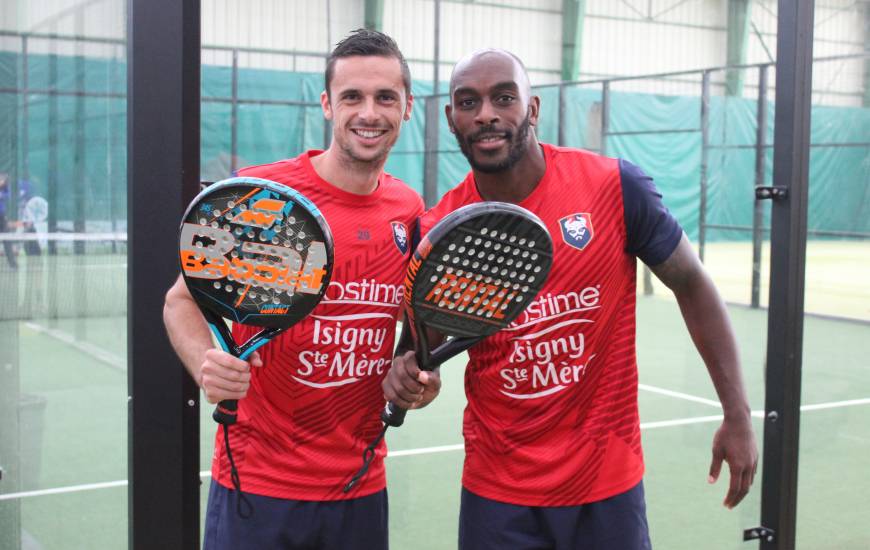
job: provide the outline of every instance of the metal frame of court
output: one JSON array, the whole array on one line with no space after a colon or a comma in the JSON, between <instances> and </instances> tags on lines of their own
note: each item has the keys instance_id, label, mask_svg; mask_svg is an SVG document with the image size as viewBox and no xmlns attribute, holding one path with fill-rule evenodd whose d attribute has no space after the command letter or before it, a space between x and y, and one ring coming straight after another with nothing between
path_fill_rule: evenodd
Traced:
<instances>
[{"instance_id":1,"label":"metal frame of court","mask_svg":"<svg viewBox=\"0 0 870 550\"><path fill-rule=\"evenodd\" d=\"M129 0L128 5L128 82L128 313L128 382L129 394L128 479L129 549L190 549L199 548L199 389L176 357L163 328L162 313L163 296L178 274L176 253L178 224L187 203L194 197L199 185L200 153L200 0Z\"/></svg>"},{"instance_id":2,"label":"metal frame of court","mask_svg":"<svg viewBox=\"0 0 870 550\"><path fill-rule=\"evenodd\" d=\"M196 548L199 544L199 391L178 362L163 331L161 313L164 292L178 274L174 254L177 224L185 205L197 190L199 175L199 110L200 94L200 1L128 0L128 243L129 311L137 314L128 316L129 412L129 548ZM766 393L764 447L765 466L762 476L762 515L760 525L746 534L759 539L764 550L794 548L795 538L804 267L805 263L813 5L811 0L779 0L778 52L787 52L777 63L776 118L772 186L783 191L774 196L771 224L771 282L768 335L767 376ZM434 124L427 124L424 192L431 202L437 170L437 134L432 142ZM29 90L25 79L23 89L2 89L6 93L118 97L123 95ZM703 70L702 109L708 108L710 75L727 67ZM601 80L605 114L610 80ZM427 108L427 117L441 117L438 108ZM38 37L89 41L85 38L42 36ZM764 79L767 65L754 65ZM26 67L27 34L22 36ZM702 213L705 175L702 167ZM233 111L242 100L232 97ZM758 141L756 152L768 146ZM698 132L705 132L704 116ZM663 77L689 73L669 73Z\"/></svg>"}]
</instances>

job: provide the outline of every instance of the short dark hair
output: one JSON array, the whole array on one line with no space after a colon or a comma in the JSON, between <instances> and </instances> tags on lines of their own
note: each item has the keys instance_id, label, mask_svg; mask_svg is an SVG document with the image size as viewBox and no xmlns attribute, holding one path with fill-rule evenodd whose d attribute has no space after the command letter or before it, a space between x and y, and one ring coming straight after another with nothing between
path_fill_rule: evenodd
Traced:
<instances>
[{"instance_id":1,"label":"short dark hair","mask_svg":"<svg viewBox=\"0 0 870 550\"><path fill-rule=\"evenodd\" d=\"M407 95L411 95L411 79L409 67L403 55L394 40L387 35L378 31L367 29L358 29L353 31L346 37L339 42L327 58L325 73L325 87L328 97L330 93L330 86L334 71L335 62L341 58L356 56L371 56L394 57L399 61L402 73L403 84Z\"/></svg>"}]
</instances>

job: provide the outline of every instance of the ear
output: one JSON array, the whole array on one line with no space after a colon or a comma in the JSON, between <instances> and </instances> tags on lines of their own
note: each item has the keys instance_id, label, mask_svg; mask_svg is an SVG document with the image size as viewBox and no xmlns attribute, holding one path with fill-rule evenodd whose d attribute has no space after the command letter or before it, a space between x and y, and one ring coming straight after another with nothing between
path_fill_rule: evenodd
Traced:
<instances>
[{"instance_id":1,"label":"ear","mask_svg":"<svg viewBox=\"0 0 870 550\"><path fill-rule=\"evenodd\" d=\"M539 116L540 106L540 101L541 101L539 96L532 96L530 99L529 105L528 107L530 112L529 113L530 125L534 127L537 126Z\"/></svg>"},{"instance_id":2,"label":"ear","mask_svg":"<svg viewBox=\"0 0 870 550\"><path fill-rule=\"evenodd\" d=\"M321 92L320 100L325 120L332 121L333 119L333 111L332 111L328 95L326 91Z\"/></svg>"},{"instance_id":3,"label":"ear","mask_svg":"<svg viewBox=\"0 0 870 550\"><path fill-rule=\"evenodd\" d=\"M452 107L449 102L445 107L445 114L450 132L455 134L455 128L452 119Z\"/></svg>"},{"instance_id":4,"label":"ear","mask_svg":"<svg viewBox=\"0 0 870 550\"><path fill-rule=\"evenodd\" d=\"M408 121L410 120L413 106L414 102L414 98L413 94L409 94L406 101L405 110L403 116L403 120Z\"/></svg>"}]
</instances>

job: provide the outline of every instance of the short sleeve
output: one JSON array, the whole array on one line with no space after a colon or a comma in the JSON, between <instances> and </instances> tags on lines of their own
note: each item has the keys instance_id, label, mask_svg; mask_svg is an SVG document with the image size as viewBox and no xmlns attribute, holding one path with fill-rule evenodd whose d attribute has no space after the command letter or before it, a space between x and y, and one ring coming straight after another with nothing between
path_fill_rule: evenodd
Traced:
<instances>
[{"instance_id":1,"label":"short sleeve","mask_svg":"<svg viewBox=\"0 0 870 550\"><path fill-rule=\"evenodd\" d=\"M651 177L645 174L640 168L625 160L620 160L619 165L627 240L626 251L636 256L649 266L655 266L665 261L676 248L680 241L683 233L682 227L663 204L661 194L657 189Z\"/></svg>"}]
</instances>

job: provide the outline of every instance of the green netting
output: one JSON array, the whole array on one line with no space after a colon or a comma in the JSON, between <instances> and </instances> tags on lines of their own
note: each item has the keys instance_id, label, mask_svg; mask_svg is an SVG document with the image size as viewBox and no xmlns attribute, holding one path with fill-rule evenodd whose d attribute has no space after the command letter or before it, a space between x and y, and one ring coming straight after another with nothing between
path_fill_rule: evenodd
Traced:
<instances>
[{"instance_id":1,"label":"green netting","mask_svg":"<svg viewBox=\"0 0 870 550\"><path fill-rule=\"evenodd\" d=\"M59 224L84 216L89 222L126 219L126 99L105 95L125 93L126 65L116 60L37 55L28 56L28 85L31 90L56 89L71 92L81 89L99 96L66 96L32 93L28 96L26 162L23 148L0 151L0 164L8 171L29 175L36 193L52 199ZM228 176L232 166L269 162L296 155L304 149L325 147L324 123L319 103L323 75L273 70L239 69L237 83L236 160L232 160L232 70L223 66L202 67L202 178L210 181ZM662 132L608 137L606 154L629 159L653 176L665 197L665 202L694 239L698 234L702 148L700 129L700 97L611 91L609 126L611 132ZM870 108L815 106L812 113L809 229L870 234ZM742 98L713 96L710 101L707 161L707 223L751 227L754 199L756 102ZM447 97L425 97L432 89L429 82L415 82L416 105L387 163L387 169L419 191L423 190L425 110L427 101L439 101L438 191L441 195L463 178L469 168L442 116ZM560 130L559 88L552 86L535 90L542 100L538 134L542 141L556 143L561 136L565 145L598 149L600 145L601 90L597 87L566 87L562 91L564 119ZM5 130L13 144L22 137L25 124L22 94L0 93L0 122L18 119L17 128ZM0 88L21 89L21 58L5 52L0 55ZM708 239L749 239L749 232L709 232ZM768 145L773 141L774 109L771 101L768 116ZM767 148L765 183L771 183L771 147ZM269 102L294 102L287 106Z\"/></svg>"}]
</instances>

